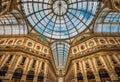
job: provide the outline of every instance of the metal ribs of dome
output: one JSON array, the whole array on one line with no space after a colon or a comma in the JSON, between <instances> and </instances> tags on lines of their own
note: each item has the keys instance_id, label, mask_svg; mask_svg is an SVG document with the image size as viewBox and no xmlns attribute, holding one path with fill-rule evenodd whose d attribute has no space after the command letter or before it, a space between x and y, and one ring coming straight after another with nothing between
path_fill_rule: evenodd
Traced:
<instances>
[{"instance_id":1,"label":"metal ribs of dome","mask_svg":"<svg viewBox=\"0 0 120 82\"><path fill-rule=\"evenodd\" d=\"M37 32L42 34L50 38L55 39L69 39L77 35L82 32L87 28L88 28L95 15L99 5L99 1L97 0L68 0L70 1L64 0L30 0L21 0L20 4L24 13L25 16L29 22L32 27L31 30L35 29Z\"/></svg>"}]
</instances>

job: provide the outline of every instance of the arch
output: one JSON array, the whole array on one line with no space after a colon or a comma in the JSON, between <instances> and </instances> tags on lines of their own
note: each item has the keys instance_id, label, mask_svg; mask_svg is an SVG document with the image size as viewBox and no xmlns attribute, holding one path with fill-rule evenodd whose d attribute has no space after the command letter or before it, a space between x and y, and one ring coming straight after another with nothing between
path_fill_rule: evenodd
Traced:
<instances>
[{"instance_id":1,"label":"arch","mask_svg":"<svg viewBox=\"0 0 120 82\"><path fill-rule=\"evenodd\" d=\"M108 8L104 8L106 9L103 9L101 13L99 15L95 23L94 28L94 32L96 33L100 33L104 34L109 33L109 34L120 33L120 18L119 20L120 16L120 13L118 12L116 12Z\"/></svg>"},{"instance_id":2,"label":"arch","mask_svg":"<svg viewBox=\"0 0 120 82\"><path fill-rule=\"evenodd\" d=\"M110 81L111 81L111 80L108 73L106 69L101 69L99 70L99 74L101 81L101 82Z\"/></svg>"},{"instance_id":3,"label":"arch","mask_svg":"<svg viewBox=\"0 0 120 82\"><path fill-rule=\"evenodd\" d=\"M118 76L119 78L120 76L120 67L115 67L115 71Z\"/></svg>"},{"instance_id":4,"label":"arch","mask_svg":"<svg viewBox=\"0 0 120 82\"><path fill-rule=\"evenodd\" d=\"M17 68L14 73L12 78L19 79L21 79L23 73L23 69L19 68Z\"/></svg>"},{"instance_id":5,"label":"arch","mask_svg":"<svg viewBox=\"0 0 120 82\"><path fill-rule=\"evenodd\" d=\"M40 72L38 76L38 82L42 82L44 78L44 73L42 72Z\"/></svg>"},{"instance_id":6,"label":"arch","mask_svg":"<svg viewBox=\"0 0 120 82\"><path fill-rule=\"evenodd\" d=\"M89 82L95 82L95 77L92 71L88 71L87 73L87 77Z\"/></svg>"},{"instance_id":7,"label":"arch","mask_svg":"<svg viewBox=\"0 0 120 82\"><path fill-rule=\"evenodd\" d=\"M31 71L28 71L27 75L26 80L33 80L34 78L34 71L30 70Z\"/></svg>"},{"instance_id":8,"label":"arch","mask_svg":"<svg viewBox=\"0 0 120 82\"><path fill-rule=\"evenodd\" d=\"M64 68L66 64L69 51L70 45L70 44L64 41L57 41L53 43L52 43L51 47L53 54L53 55L57 69L58 68L61 67L59 68Z\"/></svg>"},{"instance_id":9,"label":"arch","mask_svg":"<svg viewBox=\"0 0 120 82\"><path fill-rule=\"evenodd\" d=\"M78 82L83 82L83 77L81 72L80 71L77 75L77 78Z\"/></svg>"},{"instance_id":10,"label":"arch","mask_svg":"<svg viewBox=\"0 0 120 82\"><path fill-rule=\"evenodd\" d=\"M0 70L0 76L5 76L5 75L7 72L9 67L7 66L3 66Z\"/></svg>"},{"instance_id":11,"label":"arch","mask_svg":"<svg viewBox=\"0 0 120 82\"><path fill-rule=\"evenodd\" d=\"M26 23L19 11L15 10L13 11L0 16L0 35L6 35L19 34L28 34L28 28Z\"/></svg>"}]
</instances>

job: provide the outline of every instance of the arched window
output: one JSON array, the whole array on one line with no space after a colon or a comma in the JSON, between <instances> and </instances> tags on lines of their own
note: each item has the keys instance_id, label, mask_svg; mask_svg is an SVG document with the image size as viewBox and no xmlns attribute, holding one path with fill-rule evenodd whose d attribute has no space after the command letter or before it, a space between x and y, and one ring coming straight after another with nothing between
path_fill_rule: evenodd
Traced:
<instances>
[{"instance_id":1,"label":"arched window","mask_svg":"<svg viewBox=\"0 0 120 82\"><path fill-rule=\"evenodd\" d=\"M13 75L13 78L20 79L21 79L23 72L24 71L20 68L19 68L17 69L16 69Z\"/></svg>"},{"instance_id":2,"label":"arched window","mask_svg":"<svg viewBox=\"0 0 120 82\"><path fill-rule=\"evenodd\" d=\"M87 74L87 76L88 80L93 79L95 79L95 77L92 71L88 71Z\"/></svg>"},{"instance_id":3,"label":"arched window","mask_svg":"<svg viewBox=\"0 0 120 82\"><path fill-rule=\"evenodd\" d=\"M100 78L109 78L109 75L105 69L100 69L99 72Z\"/></svg>"},{"instance_id":4,"label":"arched window","mask_svg":"<svg viewBox=\"0 0 120 82\"><path fill-rule=\"evenodd\" d=\"M95 33L105 33L103 34L108 33L113 33L111 34L116 33L120 33L120 13L118 12L113 11L107 8L103 9L103 10L98 17L95 23L94 30Z\"/></svg>"},{"instance_id":5,"label":"arched window","mask_svg":"<svg viewBox=\"0 0 120 82\"><path fill-rule=\"evenodd\" d=\"M81 74L80 71L77 75L78 82L79 80L83 80L82 72Z\"/></svg>"},{"instance_id":6,"label":"arched window","mask_svg":"<svg viewBox=\"0 0 120 82\"><path fill-rule=\"evenodd\" d=\"M6 35L19 34L27 34L28 33L28 29L26 23L23 19L20 13L16 10L15 10L11 12L3 15L1 16L0 17L0 35Z\"/></svg>"},{"instance_id":7,"label":"arched window","mask_svg":"<svg viewBox=\"0 0 120 82\"><path fill-rule=\"evenodd\" d=\"M99 75L102 81L102 82L106 81L110 81L110 79L109 75L105 69L100 69L99 71Z\"/></svg>"},{"instance_id":8,"label":"arched window","mask_svg":"<svg viewBox=\"0 0 120 82\"><path fill-rule=\"evenodd\" d=\"M28 71L28 73L26 79L27 80L33 80L34 78L34 71L30 71L32 70Z\"/></svg>"},{"instance_id":9,"label":"arched window","mask_svg":"<svg viewBox=\"0 0 120 82\"><path fill-rule=\"evenodd\" d=\"M1 68L0 71L0 76L5 76L5 74L6 74L8 70L8 66L5 66Z\"/></svg>"},{"instance_id":10,"label":"arched window","mask_svg":"<svg viewBox=\"0 0 120 82\"><path fill-rule=\"evenodd\" d=\"M40 72L38 76L38 81L43 81L44 77L44 73L42 72Z\"/></svg>"},{"instance_id":11,"label":"arched window","mask_svg":"<svg viewBox=\"0 0 120 82\"><path fill-rule=\"evenodd\" d=\"M115 67L115 71L118 76L119 78L120 76L120 67Z\"/></svg>"}]
</instances>

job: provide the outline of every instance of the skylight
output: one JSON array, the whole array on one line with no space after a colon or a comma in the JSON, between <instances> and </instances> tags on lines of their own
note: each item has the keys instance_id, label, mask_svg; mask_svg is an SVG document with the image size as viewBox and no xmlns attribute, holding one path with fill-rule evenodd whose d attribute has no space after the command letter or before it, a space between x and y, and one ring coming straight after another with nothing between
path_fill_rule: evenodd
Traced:
<instances>
[{"instance_id":1,"label":"skylight","mask_svg":"<svg viewBox=\"0 0 120 82\"><path fill-rule=\"evenodd\" d=\"M95 25L94 29L95 33L120 33L120 13L113 11L111 11L111 10L107 8L103 10L100 14L95 24Z\"/></svg>"},{"instance_id":2,"label":"skylight","mask_svg":"<svg viewBox=\"0 0 120 82\"><path fill-rule=\"evenodd\" d=\"M82 32L87 28L88 28L95 15L98 8L99 3L98 0L21 0L21 4L22 8L23 11L25 16L31 25L31 32L34 28L38 33L40 33L50 38L55 39L69 39L77 35Z\"/></svg>"},{"instance_id":3,"label":"skylight","mask_svg":"<svg viewBox=\"0 0 120 82\"><path fill-rule=\"evenodd\" d=\"M64 68L65 67L68 55L70 46L68 43L64 42L56 42L51 45L51 46L54 59L55 63L57 68Z\"/></svg>"},{"instance_id":4,"label":"skylight","mask_svg":"<svg viewBox=\"0 0 120 82\"><path fill-rule=\"evenodd\" d=\"M21 18L21 16L17 10L16 12L12 13L14 12L10 13L8 13L4 15L0 16L0 35L6 34L4 35L18 34L27 34L28 32L27 26L25 21Z\"/></svg>"}]
</instances>

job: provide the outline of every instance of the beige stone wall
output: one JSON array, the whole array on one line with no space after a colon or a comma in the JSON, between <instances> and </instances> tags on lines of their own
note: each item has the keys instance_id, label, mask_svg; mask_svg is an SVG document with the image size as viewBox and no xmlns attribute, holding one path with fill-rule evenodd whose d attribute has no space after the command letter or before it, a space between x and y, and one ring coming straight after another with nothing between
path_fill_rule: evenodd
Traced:
<instances>
[{"instance_id":1,"label":"beige stone wall","mask_svg":"<svg viewBox=\"0 0 120 82\"><path fill-rule=\"evenodd\" d=\"M78 37L78 38L74 40L70 51L71 52L69 58L70 56L69 62L73 62L68 64L70 65L67 66L67 70L70 70L68 71L66 72L65 79L66 81L64 82L106 82L104 81L113 82L119 82L120 80L120 75L118 76L118 74L115 70L116 66L120 70L120 38L118 35L106 35L102 36L98 34L98 35L91 36L85 35ZM101 74L100 76L101 70L105 70L103 72L107 73L109 77L102 78ZM78 77L80 77L83 79L79 80L78 80ZM72 70L74 70L74 72L72 73L69 71ZM84 39L81 40L80 38L82 37L83 38L83 36L84 36ZM79 75L77 74L81 75L82 76L77 76ZM73 77L72 81L71 78L71 77ZM120 73L120 71L119 70L119 75Z\"/></svg>"},{"instance_id":2,"label":"beige stone wall","mask_svg":"<svg viewBox=\"0 0 120 82\"><path fill-rule=\"evenodd\" d=\"M118 51L119 52L115 51L111 51L107 52L108 51L104 52L106 51L102 52L100 52L92 54L92 55L81 58L74 60L73 59L73 64L71 68L71 70L75 70L73 71L75 72L71 74L69 70L68 74L67 72L66 79L68 78L70 79L66 81L69 82L71 82L71 75L72 77L74 73L74 76L74 82L78 82L80 81L77 81L79 80L75 81L75 79L77 79L78 76L76 75L79 73L81 73L83 77L83 81L82 79L81 82L84 81L84 82L88 82L88 79L89 80L89 82L95 82L93 81L98 82L104 82L100 77L99 70L104 69L106 70L109 76L109 77L110 78L106 78L103 80L107 81L107 80L108 79L109 82L110 79L110 82L113 82L119 80L119 78L115 71L115 67L119 67L120 69L120 52ZM92 71L94 76L95 76L95 79L91 79L91 80L89 79L87 77L87 73L88 71ZM98 63L96 58L99 58L99 60L101 64L99 64L99 61ZM87 65L86 63L87 60ZM87 66L88 65L90 66Z\"/></svg>"},{"instance_id":3,"label":"beige stone wall","mask_svg":"<svg viewBox=\"0 0 120 82\"><path fill-rule=\"evenodd\" d=\"M0 71L4 71L1 69L4 67L8 67L8 69L5 74L5 75L0 74L0 80L2 80L4 82L39 82L38 79L39 74L42 73L44 78L43 81L44 82L56 82L57 78L56 80L55 70L51 62L51 55L49 46L43 42L42 42L32 39L27 36L16 37L16 36L13 38L6 36L0 38ZM15 74L16 69L21 69L23 72L21 78L22 79L14 78L13 79L14 72ZM34 78L33 76L32 80L27 80L27 76L29 71L33 71L34 73ZM25 57L25 61L24 59Z\"/></svg>"}]
</instances>

